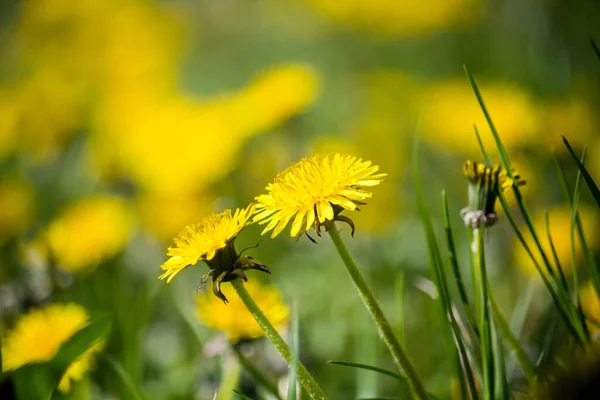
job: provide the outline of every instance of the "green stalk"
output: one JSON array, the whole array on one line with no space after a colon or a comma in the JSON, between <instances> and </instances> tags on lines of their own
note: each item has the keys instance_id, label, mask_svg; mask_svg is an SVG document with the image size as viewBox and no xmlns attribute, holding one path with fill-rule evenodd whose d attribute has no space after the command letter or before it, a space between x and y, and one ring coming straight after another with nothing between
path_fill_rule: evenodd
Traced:
<instances>
[{"instance_id":1,"label":"green stalk","mask_svg":"<svg viewBox=\"0 0 600 400\"><path fill-rule=\"evenodd\" d=\"M477 304L477 309L479 316L480 347L482 363L483 387L483 396L484 400L492 400L494 397L494 360L492 348L492 336L488 303L487 282L487 277L483 239L483 230L476 228L471 229L472 243L470 247L471 259L474 263L473 269L475 286L478 291L476 292Z\"/></svg>"},{"instance_id":2,"label":"green stalk","mask_svg":"<svg viewBox=\"0 0 600 400\"><path fill-rule=\"evenodd\" d=\"M234 279L231 283L245 305L251 313L267 337L273 344L288 365L291 365L292 357L290 348L257 305L246 289L241 279ZM303 364L298 361L297 366L298 380L305 390L311 399L324 400L328 398L318 384L306 369Z\"/></svg>"},{"instance_id":3,"label":"green stalk","mask_svg":"<svg viewBox=\"0 0 600 400\"><path fill-rule=\"evenodd\" d=\"M336 226L333 223L328 232L337 250L345 265L354 285L367 309L374 321L380 335L390 352L395 363L399 370L405 374L412 392L417 399L422 400L429 399L425 388L418 374L401 345L392 328L385 316L379 304L369 288L367 283L348 251L340 236Z\"/></svg>"}]
</instances>

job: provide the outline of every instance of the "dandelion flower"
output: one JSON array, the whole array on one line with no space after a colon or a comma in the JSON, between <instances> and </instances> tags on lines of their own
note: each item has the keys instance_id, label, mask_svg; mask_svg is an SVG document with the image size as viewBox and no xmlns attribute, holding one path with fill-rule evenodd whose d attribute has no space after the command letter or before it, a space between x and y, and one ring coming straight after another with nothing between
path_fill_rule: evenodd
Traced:
<instances>
[{"instance_id":1,"label":"dandelion flower","mask_svg":"<svg viewBox=\"0 0 600 400\"><path fill-rule=\"evenodd\" d=\"M496 201L499 194L514 186L521 186L526 183L515 170L512 179L500 164L490 168L481 162L467 161L463 167L463 171L469 182L469 193L468 197L469 205L461 211L461 215L466 225L476 228L482 225L487 227L493 225L497 220L497 215L494 210Z\"/></svg>"},{"instance_id":2,"label":"dandelion flower","mask_svg":"<svg viewBox=\"0 0 600 400\"><path fill-rule=\"evenodd\" d=\"M84 308L74 303L67 304L55 304L42 308L32 310L20 318L13 329L3 337L2 356L2 364L3 372L15 370L29 364L47 362L54 358L62 345L66 342L77 332L89 324L89 317ZM90 367L95 353L102 348L102 343L97 343L77 358L68 368L59 383L59 390L64 393L68 392L72 381L80 380Z\"/></svg>"},{"instance_id":3,"label":"dandelion flower","mask_svg":"<svg viewBox=\"0 0 600 400\"><path fill-rule=\"evenodd\" d=\"M251 257L238 255L234 246L235 237L250 223L250 219L255 209L253 204L244 209L238 209L232 214L230 209L218 214L212 214L196 224L186 226L174 239L175 247L169 247L167 255L171 257L160 267L165 271L158 279L166 279L168 283L183 269L200 261L206 262L211 270L201 278L200 287L211 275L213 278L213 292L227 304L227 299L221 291L220 286L221 282L227 282L239 277L247 281L244 271L250 269L255 269L270 273L267 267L259 263Z\"/></svg>"},{"instance_id":4,"label":"dandelion flower","mask_svg":"<svg viewBox=\"0 0 600 400\"><path fill-rule=\"evenodd\" d=\"M228 305L216 300L214 296L207 293L198 294L196 302L198 317L204 324L213 329L222 331L232 343L243 339L250 339L262 337L264 333L252 315L230 285L221 288L230 300ZM245 286L251 296L270 322L277 328L285 326L289 321L290 313L288 308L283 301L278 290L270 285L263 285L255 281L250 281Z\"/></svg>"},{"instance_id":5,"label":"dandelion flower","mask_svg":"<svg viewBox=\"0 0 600 400\"><path fill-rule=\"evenodd\" d=\"M46 237L52 255L62 269L74 273L85 271L94 268L97 264L114 256L124 248L133 230L133 215L129 206L123 199L115 196L100 195L84 199L70 206L56 219L52 221L47 230Z\"/></svg>"},{"instance_id":6,"label":"dandelion flower","mask_svg":"<svg viewBox=\"0 0 600 400\"><path fill-rule=\"evenodd\" d=\"M272 231L271 238L277 236L293 220L290 235L298 237L313 227L318 235L321 226L328 230L334 220L346 222L354 229L353 221L339 214L344 210L357 210L357 206L363 204L372 194L362 188L378 185L386 175L382 173L376 174L380 167L356 157L333 153L324 155L318 154L298 161L276 176L274 182L267 185L266 189L268 193L256 197L257 205L257 214L253 220L267 225L261 234Z\"/></svg>"}]
</instances>

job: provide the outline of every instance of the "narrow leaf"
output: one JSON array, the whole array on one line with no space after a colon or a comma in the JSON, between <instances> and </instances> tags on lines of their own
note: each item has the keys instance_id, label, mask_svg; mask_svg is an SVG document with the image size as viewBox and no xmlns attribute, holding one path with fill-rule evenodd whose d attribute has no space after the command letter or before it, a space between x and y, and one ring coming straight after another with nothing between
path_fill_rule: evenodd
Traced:
<instances>
[{"instance_id":1,"label":"narrow leaf","mask_svg":"<svg viewBox=\"0 0 600 400\"><path fill-rule=\"evenodd\" d=\"M382 368L365 364L331 360L326 363L345 366L373 371L389 376L402 381L406 381L406 377L395 372Z\"/></svg>"}]
</instances>

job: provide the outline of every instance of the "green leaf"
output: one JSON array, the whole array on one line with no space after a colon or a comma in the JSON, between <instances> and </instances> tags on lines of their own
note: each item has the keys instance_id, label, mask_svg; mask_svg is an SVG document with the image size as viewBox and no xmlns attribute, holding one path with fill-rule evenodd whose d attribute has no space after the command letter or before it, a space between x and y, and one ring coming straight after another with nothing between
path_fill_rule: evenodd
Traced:
<instances>
[{"instance_id":1,"label":"green leaf","mask_svg":"<svg viewBox=\"0 0 600 400\"><path fill-rule=\"evenodd\" d=\"M112 325L112 314L105 314L94 318L90 324L76 333L66 342L61 346L56 356L51 360L45 363L33 364L20 368L12 373L15 388L18 398L23 399L32 399L49 400L54 392L61 378L73 361L74 361L82 354L100 341L108 336Z\"/></svg>"},{"instance_id":2,"label":"green leaf","mask_svg":"<svg viewBox=\"0 0 600 400\"><path fill-rule=\"evenodd\" d=\"M406 381L408 379L404 376L389 370L375 366L358 363L339 361L330 360L326 363L332 364L339 365L368 370L374 371L394 378L402 381Z\"/></svg>"}]
</instances>

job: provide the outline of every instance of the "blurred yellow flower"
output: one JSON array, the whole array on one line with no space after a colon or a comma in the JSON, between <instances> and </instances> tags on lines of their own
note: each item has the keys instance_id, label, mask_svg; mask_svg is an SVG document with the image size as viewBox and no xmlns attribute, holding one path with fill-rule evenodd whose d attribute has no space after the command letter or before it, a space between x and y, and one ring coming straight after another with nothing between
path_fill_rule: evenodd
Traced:
<instances>
[{"instance_id":1,"label":"blurred yellow flower","mask_svg":"<svg viewBox=\"0 0 600 400\"><path fill-rule=\"evenodd\" d=\"M196 220L200 216L209 214L212 209L213 199L209 194L202 193L202 194L178 192L179 193L165 193L161 191L160 193L150 192L141 192L136 203L142 226L162 240L169 241L190 221Z\"/></svg>"},{"instance_id":2,"label":"blurred yellow flower","mask_svg":"<svg viewBox=\"0 0 600 400\"><path fill-rule=\"evenodd\" d=\"M582 147L588 144L595 138L595 134L597 130L597 121L593 110L588 102L581 98L574 97L568 99L551 101L544 103L541 108L541 130L544 134L541 139L550 147L550 146L561 152L567 151L560 137L565 136L573 147Z\"/></svg>"},{"instance_id":3,"label":"blurred yellow flower","mask_svg":"<svg viewBox=\"0 0 600 400\"><path fill-rule=\"evenodd\" d=\"M77 332L89 324L89 317L84 308L74 303L66 304L53 304L45 307L32 310L20 317L14 328L3 337L2 358L3 372L12 371L29 364L46 362L51 360L57 353L62 345L66 342ZM103 341L94 345L79 356L69 366L59 381L58 388L62 393L70 392L71 382L80 380L90 368L95 354L103 348Z\"/></svg>"},{"instance_id":4,"label":"blurred yellow flower","mask_svg":"<svg viewBox=\"0 0 600 400\"><path fill-rule=\"evenodd\" d=\"M24 232L30 225L34 218L35 209L34 190L29 182L21 179L16 178L4 177L0 182L0 243L12 236L18 235Z\"/></svg>"},{"instance_id":5,"label":"blurred yellow flower","mask_svg":"<svg viewBox=\"0 0 600 400\"><path fill-rule=\"evenodd\" d=\"M373 0L369 1L353 0L303 0L318 11L335 20L368 32L387 36L406 35L415 35L431 33L448 27L470 22L477 19L483 10L483 3L479 0L429 0L417 2L406 0Z\"/></svg>"},{"instance_id":6,"label":"blurred yellow flower","mask_svg":"<svg viewBox=\"0 0 600 400\"><path fill-rule=\"evenodd\" d=\"M571 253L571 211L568 206L559 205L548 210L550 230L553 244L564 273L568 275L572 272ZM598 244L598 227L596 223L597 213L592 209L579 205L578 210L586 240L591 249L595 249ZM519 241L515 239L513 247L513 253L516 264L525 275L532 276L537 276L537 271L534 264ZM555 270L556 266L547 237L544 213L538 213L534 218L534 226L550 262ZM524 226L522 231L541 268L545 272L545 267L536 249L533 240ZM576 258L581 261L582 251L577 232L575 230Z\"/></svg>"},{"instance_id":7,"label":"blurred yellow flower","mask_svg":"<svg viewBox=\"0 0 600 400\"><path fill-rule=\"evenodd\" d=\"M319 77L314 69L307 65L299 64L288 64L273 67L264 71L236 96L235 103L236 107L234 119L239 124L244 136L258 132L262 132L271 129L293 115L303 110L315 101L320 91Z\"/></svg>"},{"instance_id":8,"label":"blurred yellow flower","mask_svg":"<svg viewBox=\"0 0 600 400\"><path fill-rule=\"evenodd\" d=\"M168 284L182 269L195 264L199 261L210 261L218 254L220 255L216 261L220 261L225 249L250 222L250 218L255 209L253 204L244 209L237 209L232 215L231 210L226 210L222 213L209 215L196 224L186 226L174 239L175 247L169 247L168 252L169 259L160 267L165 271L158 279L166 279ZM232 266L237 259L231 260Z\"/></svg>"},{"instance_id":9,"label":"blurred yellow flower","mask_svg":"<svg viewBox=\"0 0 600 400\"><path fill-rule=\"evenodd\" d=\"M86 373L91 369L97 353L101 351L104 347L104 341L95 344L75 359L69 366L60 380L58 386L58 390L63 393L67 393L71 390L72 381L80 381Z\"/></svg>"},{"instance_id":10,"label":"blurred yellow flower","mask_svg":"<svg viewBox=\"0 0 600 400\"><path fill-rule=\"evenodd\" d=\"M594 322L588 322L588 329L593 333L598 332L600 329L599 322L600 324L600 298L597 293L593 282L589 281L589 282L579 289L579 295L582 308L585 315L590 318Z\"/></svg>"},{"instance_id":11,"label":"blurred yellow flower","mask_svg":"<svg viewBox=\"0 0 600 400\"><path fill-rule=\"evenodd\" d=\"M89 317L84 308L74 303L67 304L53 304L46 307L32 310L19 318L14 328L6 333L2 340L2 366L4 372L17 369L28 364L45 362L51 360L57 353L61 345L67 341L77 332L89 324Z\"/></svg>"},{"instance_id":12,"label":"blurred yellow flower","mask_svg":"<svg viewBox=\"0 0 600 400\"><path fill-rule=\"evenodd\" d=\"M267 185L268 194L256 196L257 206L257 214L253 219L261 224L267 224L262 234L272 230L271 238L277 236L294 217L290 235L295 236L301 235L312 227L319 233L319 227L338 220L354 225L348 218L338 215L344 210L354 210L372 195L362 188L378 185L387 174L375 174L380 168L368 161L337 153L331 153L324 155L318 154L298 161L276 176L274 182Z\"/></svg>"},{"instance_id":13,"label":"blurred yellow flower","mask_svg":"<svg viewBox=\"0 0 600 400\"><path fill-rule=\"evenodd\" d=\"M126 201L116 196L100 195L81 200L67 208L59 217L52 221L47 230L46 237L49 248L59 267L70 272L78 272L95 267L98 263L115 255L124 248L133 230L133 218L132 211Z\"/></svg>"},{"instance_id":14,"label":"blurred yellow flower","mask_svg":"<svg viewBox=\"0 0 600 400\"><path fill-rule=\"evenodd\" d=\"M198 316L203 323L213 329L221 331L233 342L243 339L250 339L264 336L263 331L230 284L221 288L230 300L229 304L225 305L207 292L202 293L197 296L197 308ZM290 315L288 307L284 303L278 290L273 286L261 284L257 281L249 281L245 285L250 295L275 328L280 329L288 323Z\"/></svg>"},{"instance_id":15,"label":"blurred yellow flower","mask_svg":"<svg viewBox=\"0 0 600 400\"><path fill-rule=\"evenodd\" d=\"M484 144L489 153L495 153L495 144L487 123L471 87L466 79L457 79L439 82L431 85L423 91L417 102L422 115L422 129L423 137L442 150L452 150L465 154L480 154L479 146L472 126L476 125ZM526 92L514 85L498 82L479 84L479 86L488 110L506 148L511 150L537 141L540 125L537 106Z\"/></svg>"}]
</instances>

